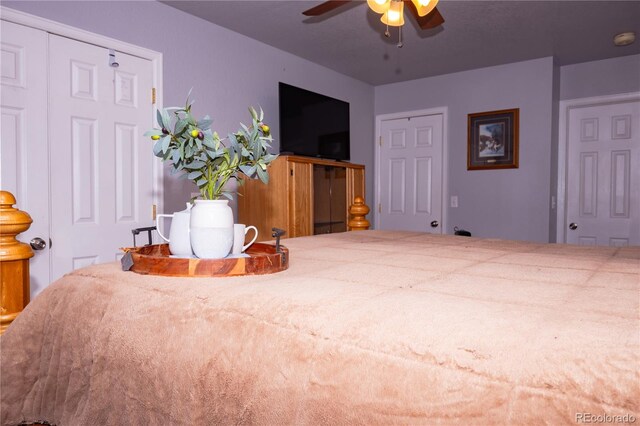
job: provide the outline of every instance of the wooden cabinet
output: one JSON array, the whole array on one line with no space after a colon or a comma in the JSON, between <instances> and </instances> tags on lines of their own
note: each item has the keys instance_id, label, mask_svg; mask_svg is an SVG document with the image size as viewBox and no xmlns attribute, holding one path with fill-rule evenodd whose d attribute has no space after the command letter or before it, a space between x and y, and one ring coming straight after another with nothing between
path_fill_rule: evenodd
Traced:
<instances>
[{"instance_id":1,"label":"wooden cabinet","mask_svg":"<svg viewBox=\"0 0 640 426\"><path fill-rule=\"evenodd\" d=\"M269 166L269 184L265 185L258 180L245 180L244 185L238 188L238 223L257 226L259 233L258 241L271 240L272 227L284 229L287 237L307 236L316 233L325 233L329 229L345 230L348 219L348 209L356 196L365 196L365 166L350 163L296 156L281 156ZM344 227L326 228L325 223L344 222ZM326 203L329 203L332 216L329 220L325 217ZM320 180L323 171L332 176L330 182Z\"/></svg>"}]
</instances>

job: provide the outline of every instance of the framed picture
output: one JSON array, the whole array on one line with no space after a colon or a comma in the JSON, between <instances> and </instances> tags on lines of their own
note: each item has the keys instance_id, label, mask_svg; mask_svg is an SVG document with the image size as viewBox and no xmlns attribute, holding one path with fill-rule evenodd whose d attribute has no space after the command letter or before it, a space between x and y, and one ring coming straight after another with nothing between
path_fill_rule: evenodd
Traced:
<instances>
[{"instance_id":1,"label":"framed picture","mask_svg":"<svg viewBox=\"0 0 640 426\"><path fill-rule=\"evenodd\" d=\"M519 109L514 109L468 114L468 159L467 170L518 168L518 155Z\"/></svg>"}]
</instances>

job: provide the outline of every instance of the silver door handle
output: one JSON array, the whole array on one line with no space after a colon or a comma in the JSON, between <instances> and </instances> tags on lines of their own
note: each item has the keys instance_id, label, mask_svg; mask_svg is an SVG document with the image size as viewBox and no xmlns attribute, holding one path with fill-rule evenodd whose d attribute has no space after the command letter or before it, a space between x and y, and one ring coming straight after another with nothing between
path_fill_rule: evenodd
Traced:
<instances>
[{"instance_id":1,"label":"silver door handle","mask_svg":"<svg viewBox=\"0 0 640 426\"><path fill-rule=\"evenodd\" d=\"M430 226L434 228L437 227L438 227L439 223L437 220L435 220L431 222L430 225Z\"/></svg>"},{"instance_id":2,"label":"silver door handle","mask_svg":"<svg viewBox=\"0 0 640 426\"><path fill-rule=\"evenodd\" d=\"M37 238L33 238L30 242L30 246L31 246L33 250L43 250L47 245L46 241L39 237L35 237Z\"/></svg>"},{"instance_id":3,"label":"silver door handle","mask_svg":"<svg viewBox=\"0 0 640 426\"><path fill-rule=\"evenodd\" d=\"M570 231L571 230L575 230L579 227L578 226L577 224L572 222L572 223L569 224Z\"/></svg>"}]
</instances>

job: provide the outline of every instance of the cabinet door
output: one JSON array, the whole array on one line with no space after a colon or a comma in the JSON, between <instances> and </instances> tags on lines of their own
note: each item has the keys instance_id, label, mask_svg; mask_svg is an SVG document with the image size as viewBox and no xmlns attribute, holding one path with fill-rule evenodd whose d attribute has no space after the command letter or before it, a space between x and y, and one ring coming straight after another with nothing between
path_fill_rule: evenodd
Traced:
<instances>
[{"instance_id":1,"label":"cabinet door","mask_svg":"<svg viewBox=\"0 0 640 426\"><path fill-rule=\"evenodd\" d=\"M259 179L245 179L243 185L238 188L238 223L256 226L258 230L258 242L274 240L271 236L273 226L287 231L286 236L290 236L288 206L288 190L289 162L281 156L268 166L269 178L269 184L263 184Z\"/></svg>"},{"instance_id":2,"label":"cabinet door","mask_svg":"<svg viewBox=\"0 0 640 426\"><path fill-rule=\"evenodd\" d=\"M344 167L336 167L324 165L313 165L313 211L314 215L313 230L314 235L339 232L345 232L347 223L346 170Z\"/></svg>"},{"instance_id":3,"label":"cabinet door","mask_svg":"<svg viewBox=\"0 0 640 426\"><path fill-rule=\"evenodd\" d=\"M313 174L312 164L308 163L289 162L289 177L290 181L289 190L289 224L288 237L308 236L313 234L313 213L312 208L313 190L312 186Z\"/></svg>"}]
</instances>

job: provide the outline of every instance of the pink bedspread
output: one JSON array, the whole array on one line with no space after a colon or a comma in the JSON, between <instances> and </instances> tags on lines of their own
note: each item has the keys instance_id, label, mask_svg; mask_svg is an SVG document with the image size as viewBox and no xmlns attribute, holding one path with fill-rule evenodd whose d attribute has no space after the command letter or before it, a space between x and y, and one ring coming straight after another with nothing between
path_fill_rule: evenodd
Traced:
<instances>
[{"instance_id":1,"label":"pink bedspread","mask_svg":"<svg viewBox=\"0 0 640 426\"><path fill-rule=\"evenodd\" d=\"M353 424L554 424L572 424L589 416L626 416L640 422L640 248L591 248L410 233L367 231L285 240L291 254L290 269L279 274L221 279L185 279L138 275L120 271L118 264L99 265L76 271L50 286L28 306L0 340L2 425L42 419L58 425Z\"/></svg>"}]
</instances>

